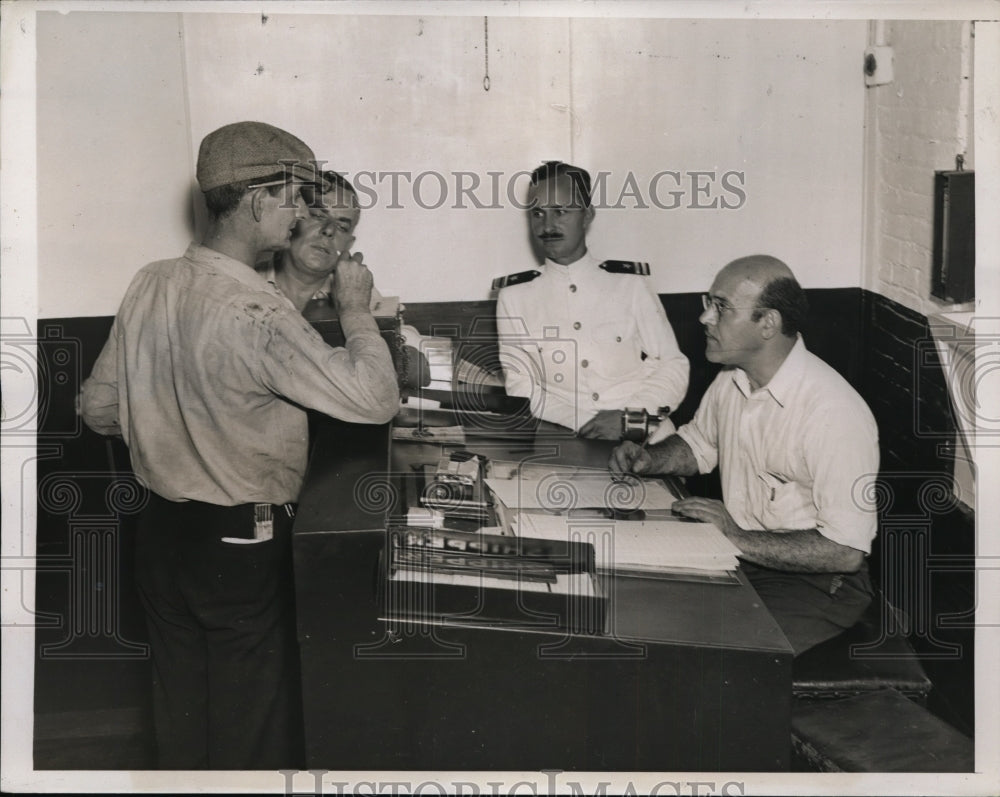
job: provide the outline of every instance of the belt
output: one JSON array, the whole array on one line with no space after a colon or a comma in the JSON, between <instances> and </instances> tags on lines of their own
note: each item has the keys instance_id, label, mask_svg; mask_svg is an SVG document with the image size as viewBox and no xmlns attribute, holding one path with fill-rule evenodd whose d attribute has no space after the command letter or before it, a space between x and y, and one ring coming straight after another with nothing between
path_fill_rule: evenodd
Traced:
<instances>
[{"instance_id":1,"label":"belt","mask_svg":"<svg viewBox=\"0 0 1000 797\"><path fill-rule=\"evenodd\" d=\"M224 506L194 500L180 501L171 501L150 491L150 501L148 508L158 514L165 514L181 522L186 521L197 523L223 523L227 529L227 536L248 539L270 539L273 534L275 519L286 519L282 525L288 524L295 516L297 504L289 502L284 504L252 503Z\"/></svg>"}]
</instances>

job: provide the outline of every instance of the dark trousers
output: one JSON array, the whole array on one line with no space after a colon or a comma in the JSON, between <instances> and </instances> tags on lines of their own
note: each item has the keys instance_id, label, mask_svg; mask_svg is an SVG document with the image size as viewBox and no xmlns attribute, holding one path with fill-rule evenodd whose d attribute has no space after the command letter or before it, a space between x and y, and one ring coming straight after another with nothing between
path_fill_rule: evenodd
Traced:
<instances>
[{"instance_id":1,"label":"dark trousers","mask_svg":"<svg viewBox=\"0 0 1000 797\"><path fill-rule=\"evenodd\" d=\"M221 507L195 502L170 502L153 494L138 523L136 578L146 616L152 654L154 713L159 766L164 769L263 769L300 768L304 759L299 672L295 634L290 535L291 519L282 507L274 507L274 539L244 544L221 541L222 537L253 538L253 506Z\"/></svg>"},{"instance_id":2,"label":"dark trousers","mask_svg":"<svg viewBox=\"0 0 1000 797\"><path fill-rule=\"evenodd\" d=\"M843 574L810 574L779 571L741 562L740 566L790 643L796 656L853 626L860 618L870 603L873 593L866 563L857 573Z\"/></svg>"}]
</instances>

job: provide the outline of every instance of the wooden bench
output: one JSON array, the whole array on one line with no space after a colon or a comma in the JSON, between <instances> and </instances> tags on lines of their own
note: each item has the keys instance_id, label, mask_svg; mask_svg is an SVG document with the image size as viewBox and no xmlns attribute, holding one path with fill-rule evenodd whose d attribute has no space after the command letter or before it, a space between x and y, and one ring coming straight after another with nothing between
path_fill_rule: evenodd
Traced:
<instances>
[{"instance_id":1,"label":"wooden bench","mask_svg":"<svg viewBox=\"0 0 1000 797\"><path fill-rule=\"evenodd\" d=\"M792 711L792 739L794 752L816 769L826 772L971 772L974 768L974 746L973 741L894 689L882 689L837 700L795 700Z\"/></svg>"},{"instance_id":2,"label":"wooden bench","mask_svg":"<svg viewBox=\"0 0 1000 797\"><path fill-rule=\"evenodd\" d=\"M932 685L912 648L903 634L886 632L906 625L895 621L895 609L878 594L857 624L838 636L819 645L796 658L793 664L793 697L808 699L837 699L891 688L922 703L926 700Z\"/></svg>"}]
</instances>

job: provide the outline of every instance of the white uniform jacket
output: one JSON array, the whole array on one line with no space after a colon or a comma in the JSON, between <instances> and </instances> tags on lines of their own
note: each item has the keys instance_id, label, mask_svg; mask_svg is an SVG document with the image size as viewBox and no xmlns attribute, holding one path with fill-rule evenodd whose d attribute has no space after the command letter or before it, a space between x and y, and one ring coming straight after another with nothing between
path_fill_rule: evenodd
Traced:
<instances>
[{"instance_id":1,"label":"white uniform jacket","mask_svg":"<svg viewBox=\"0 0 1000 797\"><path fill-rule=\"evenodd\" d=\"M603 261L588 253L568 267L546 260L541 275L530 282L501 288L496 310L500 355L508 395L529 397L534 416L577 430L601 410L644 407L652 413L664 405L676 409L687 391L689 368L687 358L678 350L677 341L658 297L650 290L647 276L609 273L599 267Z\"/></svg>"}]
</instances>

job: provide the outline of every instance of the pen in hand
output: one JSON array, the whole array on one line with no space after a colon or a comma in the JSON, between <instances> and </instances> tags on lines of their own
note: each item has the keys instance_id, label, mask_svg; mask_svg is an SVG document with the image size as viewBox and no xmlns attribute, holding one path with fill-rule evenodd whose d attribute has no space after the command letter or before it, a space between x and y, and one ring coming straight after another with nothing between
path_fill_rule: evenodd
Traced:
<instances>
[{"instance_id":1,"label":"pen in hand","mask_svg":"<svg viewBox=\"0 0 1000 797\"><path fill-rule=\"evenodd\" d=\"M630 478L640 480L640 475L629 471L623 470L620 472L613 472L611 477L614 482L619 483L627 481ZM648 440L648 436L639 445L638 455L630 463L629 468L634 467L635 463L646 450Z\"/></svg>"}]
</instances>

